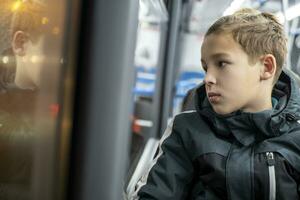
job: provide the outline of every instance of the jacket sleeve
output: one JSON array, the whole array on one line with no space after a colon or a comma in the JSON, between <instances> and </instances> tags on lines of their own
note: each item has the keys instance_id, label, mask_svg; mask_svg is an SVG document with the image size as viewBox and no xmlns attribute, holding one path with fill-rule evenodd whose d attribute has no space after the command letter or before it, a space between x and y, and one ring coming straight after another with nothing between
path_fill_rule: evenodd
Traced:
<instances>
[{"instance_id":1,"label":"jacket sleeve","mask_svg":"<svg viewBox=\"0 0 300 200\"><path fill-rule=\"evenodd\" d=\"M140 179L136 193L138 197L134 199L144 200L148 200L152 199L159 200L177 200L185 199L188 194L189 184L192 180L193 176L193 167L192 162L183 144L182 139L178 131L174 127L175 122L171 121L166 130L160 141L159 150L158 154L153 161L147 173Z\"/></svg>"}]
</instances>

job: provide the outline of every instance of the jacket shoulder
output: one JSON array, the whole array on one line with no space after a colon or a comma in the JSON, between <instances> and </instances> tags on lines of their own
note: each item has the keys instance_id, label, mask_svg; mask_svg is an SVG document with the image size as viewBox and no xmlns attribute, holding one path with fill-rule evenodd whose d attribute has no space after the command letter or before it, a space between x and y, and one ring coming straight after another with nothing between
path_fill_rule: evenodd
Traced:
<instances>
[{"instance_id":1,"label":"jacket shoulder","mask_svg":"<svg viewBox=\"0 0 300 200\"><path fill-rule=\"evenodd\" d=\"M199 127L207 129L209 129L209 127L196 110L191 110L189 111L181 112L174 117L174 122L173 127L176 129L185 129L189 127L195 127L199 128Z\"/></svg>"},{"instance_id":2,"label":"jacket shoulder","mask_svg":"<svg viewBox=\"0 0 300 200\"><path fill-rule=\"evenodd\" d=\"M208 123L202 119L198 112L194 111L184 112L179 114L174 118L173 127L173 132L179 135L184 145L189 152L194 158L204 154L211 153L216 153L225 156L228 154L231 144L227 139L218 136L210 127Z\"/></svg>"}]
</instances>

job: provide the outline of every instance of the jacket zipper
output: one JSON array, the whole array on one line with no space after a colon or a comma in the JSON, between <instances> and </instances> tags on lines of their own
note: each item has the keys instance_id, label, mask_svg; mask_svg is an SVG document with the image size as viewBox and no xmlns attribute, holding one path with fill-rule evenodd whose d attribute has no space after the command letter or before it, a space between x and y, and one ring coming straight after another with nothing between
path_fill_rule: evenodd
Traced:
<instances>
[{"instance_id":1,"label":"jacket zipper","mask_svg":"<svg viewBox=\"0 0 300 200\"><path fill-rule=\"evenodd\" d=\"M275 200L276 198L276 185L275 168L275 161L273 152L266 152L267 161L269 174L269 200Z\"/></svg>"}]
</instances>

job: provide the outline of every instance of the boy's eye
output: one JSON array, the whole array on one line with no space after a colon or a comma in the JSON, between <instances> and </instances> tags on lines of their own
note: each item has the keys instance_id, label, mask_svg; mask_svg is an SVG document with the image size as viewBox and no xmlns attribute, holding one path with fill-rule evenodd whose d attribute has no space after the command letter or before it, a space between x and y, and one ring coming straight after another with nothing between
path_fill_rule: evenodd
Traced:
<instances>
[{"instance_id":1,"label":"boy's eye","mask_svg":"<svg viewBox=\"0 0 300 200\"><path fill-rule=\"evenodd\" d=\"M225 67L228 63L224 61L219 61L218 63L218 67Z\"/></svg>"}]
</instances>

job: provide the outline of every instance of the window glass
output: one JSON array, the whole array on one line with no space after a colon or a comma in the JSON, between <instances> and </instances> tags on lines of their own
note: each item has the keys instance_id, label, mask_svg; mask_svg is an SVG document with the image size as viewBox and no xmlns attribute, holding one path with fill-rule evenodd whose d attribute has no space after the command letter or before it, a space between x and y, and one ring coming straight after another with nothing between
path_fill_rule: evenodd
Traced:
<instances>
[{"instance_id":1,"label":"window glass","mask_svg":"<svg viewBox=\"0 0 300 200\"><path fill-rule=\"evenodd\" d=\"M134 90L134 109L132 119L132 141L130 157L130 162L132 166L135 166L146 142L149 137L153 136L153 132L155 113L154 100L157 88L157 77L160 67L163 67L161 63L162 55L164 52L162 47L163 43L162 35L165 34L166 27L166 23L168 20L168 14L163 1L157 1L139 0L139 21L137 33L137 38L135 54L135 58L136 80Z\"/></svg>"},{"instance_id":2,"label":"window glass","mask_svg":"<svg viewBox=\"0 0 300 200\"><path fill-rule=\"evenodd\" d=\"M63 55L63 38L65 34L64 28L65 14L65 1L27 0L0 0L0 7L0 192L0 199L53 199L54 184L59 182L54 178L58 172L60 150L59 145L61 138L59 131L60 124L58 119L62 106L59 100L64 84L62 80L65 64L65 59Z\"/></svg>"}]
</instances>

